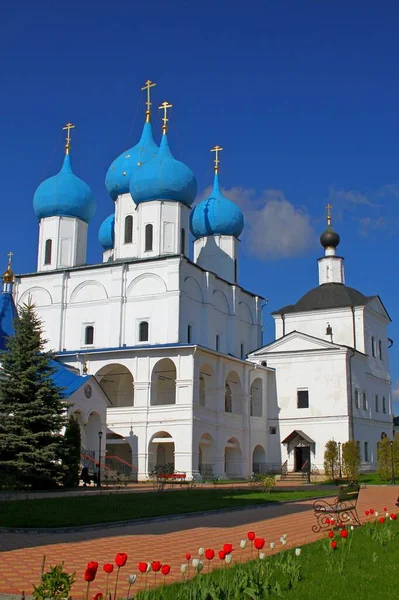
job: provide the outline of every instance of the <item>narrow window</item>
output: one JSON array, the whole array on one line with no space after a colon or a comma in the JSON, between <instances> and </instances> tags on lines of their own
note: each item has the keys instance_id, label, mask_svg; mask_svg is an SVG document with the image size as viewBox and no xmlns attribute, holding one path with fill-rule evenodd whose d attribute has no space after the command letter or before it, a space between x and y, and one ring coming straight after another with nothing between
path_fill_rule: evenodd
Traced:
<instances>
[{"instance_id":1,"label":"narrow window","mask_svg":"<svg viewBox=\"0 0 399 600\"><path fill-rule=\"evenodd\" d=\"M181 230L180 251L180 254L184 255L185 253L185 230L183 227Z\"/></svg>"},{"instance_id":2,"label":"narrow window","mask_svg":"<svg viewBox=\"0 0 399 600\"><path fill-rule=\"evenodd\" d=\"M132 215L128 215L125 219L124 244L125 242L125 244L132 243L133 239L133 219Z\"/></svg>"},{"instance_id":3,"label":"narrow window","mask_svg":"<svg viewBox=\"0 0 399 600\"><path fill-rule=\"evenodd\" d=\"M368 444L367 440L365 443L364 441L364 460L365 462L369 462Z\"/></svg>"},{"instance_id":4,"label":"narrow window","mask_svg":"<svg viewBox=\"0 0 399 600\"><path fill-rule=\"evenodd\" d=\"M145 251L152 251L153 247L153 225L148 223L145 227Z\"/></svg>"},{"instance_id":5,"label":"narrow window","mask_svg":"<svg viewBox=\"0 0 399 600\"><path fill-rule=\"evenodd\" d=\"M297 393L297 408L308 408L309 406L309 395L308 390L298 390Z\"/></svg>"},{"instance_id":6,"label":"narrow window","mask_svg":"<svg viewBox=\"0 0 399 600\"><path fill-rule=\"evenodd\" d=\"M379 412L379 398L377 393L375 396L375 411L378 412Z\"/></svg>"},{"instance_id":7,"label":"narrow window","mask_svg":"<svg viewBox=\"0 0 399 600\"><path fill-rule=\"evenodd\" d=\"M215 347L216 345L216 351L219 351L220 349L220 336L218 335L216 335L216 342Z\"/></svg>"},{"instance_id":8,"label":"narrow window","mask_svg":"<svg viewBox=\"0 0 399 600\"><path fill-rule=\"evenodd\" d=\"M273 426L270 426L269 428L269 432L271 435L275 435L277 432L277 428Z\"/></svg>"},{"instance_id":9,"label":"narrow window","mask_svg":"<svg viewBox=\"0 0 399 600\"><path fill-rule=\"evenodd\" d=\"M362 392L362 408L363 410L367 410L367 399L366 392Z\"/></svg>"},{"instance_id":10,"label":"narrow window","mask_svg":"<svg viewBox=\"0 0 399 600\"><path fill-rule=\"evenodd\" d=\"M238 275L238 270L237 259L235 259L234 262L234 282L237 283Z\"/></svg>"},{"instance_id":11,"label":"narrow window","mask_svg":"<svg viewBox=\"0 0 399 600\"><path fill-rule=\"evenodd\" d=\"M241 344L240 349L241 360L242 359L246 358L245 357L245 355L244 344Z\"/></svg>"},{"instance_id":12,"label":"narrow window","mask_svg":"<svg viewBox=\"0 0 399 600\"><path fill-rule=\"evenodd\" d=\"M373 336L371 339L372 352L372 356L375 357L376 355L376 350L375 339Z\"/></svg>"},{"instance_id":13,"label":"narrow window","mask_svg":"<svg viewBox=\"0 0 399 600\"><path fill-rule=\"evenodd\" d=\"M51 264L52 256L52 241L51 239L47 239L45 243L45 258L44 263L45 265L49 265Z\"/></svg>"},{"instance_id":14,"label":"narrow window","mask_svg":"<svg viewBox=\"0 0 399 600\"><path fill-rule=\"evenodd\" d=\"M192 342L192 326L190 325L188 325L187 332L187 341L190 345Z\"/></svg>"},{"instance_id":15,"label":"narrow window","mask_svg":"<svg viewBox=\"0 0 399 600\"><path fill-rule=\"evenodd\" d=\"M94 342L94 327L92 326L87 326L85 329L85 345L92 345Z\"/></svg>"},{"instance_id":16,"label":"narrow window","mask_svg":"<svg viewBox=\"0 0 399 600\"><path fill-rule=\"evenodd\" d=\"M386 403L386 399L383 395L382 401L383 413L386 414L387 412Z\"/></svg>"},{"instance_id":17,"label":"narrow window","mask_svg":"<svg viewBox=\"0 0 399 600\"><path fill-rule=\"evenodd\" d=\"M225 412L230 413L232 413L232 394L231 389L228 383L226 383L225 390Z\"/></svg>"},{"instance_id":18,"label":"narrow window","mask_svg":"<svg viewBox=\"0 0 399 600\"><path fill-rule=\"evenodd\" d=\"M354 394L355 408L359 409L359 392L356 388Z\"/></svg>"},{"instance_id":19,"label":"narrow window","mask_svg":"<svg viewBox=\"0 0 399 600\"><path fill-rule=\"evenodd\" d=\"M381 361L382 359L382 342L380 339L378 343L379 351L379 357Z\"/></svg>"},{"instance_id":20,"label":"narrow window","mask_svg":"<svg viewBox=\"0 0 399 600\"><path fill-rule=\"evenodd\" d=\"M142 321L144 322L140 322L139 329L139 342L148 341L149 326L147 321Z\"/></svg>"}]
</instances>

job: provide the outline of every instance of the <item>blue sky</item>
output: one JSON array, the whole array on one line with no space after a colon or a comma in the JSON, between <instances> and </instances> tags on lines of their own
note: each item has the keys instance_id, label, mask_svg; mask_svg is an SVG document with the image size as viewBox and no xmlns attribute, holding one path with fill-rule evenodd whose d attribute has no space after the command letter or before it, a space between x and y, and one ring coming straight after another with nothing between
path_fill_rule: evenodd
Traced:
<instances>
[{"instance_id":1,"label":"blue sky","mask_svg":"<svg viewBox=\"0 0 399 600\"><path fill-rule=\"evenodd\" d=\"M242 241L241 285L267 297L265 342L273 338L273 322L268 312L294 301L317 284L317 259L322 253L317 237L324 227L324 208L328 200L333 204L333 224L341 235L340 254L345 257L347 284L367 294L379 294L393 319L389 334L396 342L391 351L391 370L395 389L399 382L399 335L397 232L399 221L399 82L396 69L399 62L398 3L391 1L321 0L192 1L79 0L64 3L41 0L3 1L0 28L0 127L3 222L0 251L5 266L7 252L12 248L16 272L35 271L37 246L37 221L32 208L32 196L40 181L58 171L63 157L63 125L69 120L76 124L72 145L73 169L92 187L99 207L89 229L89 262L101 261L101 249L97 241L98 226L114 207L104 187L105 173L114 158L137 141L143 122L144 98L140 88L148 77L156 82L154 105L168 99L173 105L168 136L173 154L193 168L201 191L212 183L212 160L209 150L214 144L223 145L221 183L244 208L247 225ZM154 115L155 135L160 135L160 120Z\"/></svg>"}]
</instances>

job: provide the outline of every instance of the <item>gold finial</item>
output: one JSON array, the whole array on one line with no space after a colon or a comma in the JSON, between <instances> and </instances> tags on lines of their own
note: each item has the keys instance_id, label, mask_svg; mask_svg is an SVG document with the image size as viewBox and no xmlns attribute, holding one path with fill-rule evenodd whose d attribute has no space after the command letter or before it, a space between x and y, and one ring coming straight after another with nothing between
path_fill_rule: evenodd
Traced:
<instances>
[{"instance_id":1,"label":"gold finial","mask_svg":"<svg viewBox=\"0 0 399 600\"><path fill-rule=\"evenodd\" d=\"M87 357L86 353L83 357L83 367L82 371L84 375L87 375L88 371Z\"/></svg>"},{"instance_id":2,"label":"gold finial","mask_svg":"<svg viewBox=\"0 0 399 600\"><path fill-rule=\"evenodd\" d=\"M328 227L331 227L331 212L332 206L330 203L325 207L327 211L327 223Z\"/></svg>"},{"instance_id":3,"label":"gold finial","mask_svg":"<svg viewBox=\"0 0 399 600\"><path fill-rule=\"evenodd\" d=\"M155 86L156 86L156 83L151 81L152 80L147 80L144 85L141 89L142 91L147 90L147 98L146 103L147 107L146 114L146 121L148 124L151 120L151 106L152 104L150 98L150 89Z\"/></svg>"},{"instance_id":4,"label":"gold finial","mask_svg":"<svg viewBox=\"0 0 399 600\"><path fill-rule=\"evenodd\" d=\"M223 151L223 148L217 145L215 145L211 150L211 152L215 152L214 167L214 171L216 175L219 171L219 162L220 164L219 156L219 152Z\"/></svg>"},{"instance_id":5,"label":"gold finial","mask_svg":"<svg viewBox=\"0 0 399 600\"><path fill-rule=\"evenodd\" d=\"M8 264L7 269L4 274L3 277L3 282L6 283L12 283L14 280L14 275L12 270L11 267L13 252L10 251L8 254Z\"/></svg>"},{"instance_id":6,"label":"gold finial","mask_svg":"<svg viewBox=\"0 0 399 600\"><path fill-rule=\"evenodd\" d=\"M66 144L65 148L67 156L69 154L71 137L70 134L71 129L75 128L75 127L72 123L68 122L63 128L63 130L67 130Z\"/></svg>"},{"instance_id":7,"label":"gold finial","mask_svg":"<svg viewBox=\"0 0 399 600\"><path fill-rule=\"evenodd\" d=\"M166 134L167 132L167 124L168 120L167 115L167 110L168 108L172 108L172 104L171 104L166 101L159 106L159 109L164 111L164 115L162 118L163 124L162 128L163 134Z\"/></svg>"}]
</instances>

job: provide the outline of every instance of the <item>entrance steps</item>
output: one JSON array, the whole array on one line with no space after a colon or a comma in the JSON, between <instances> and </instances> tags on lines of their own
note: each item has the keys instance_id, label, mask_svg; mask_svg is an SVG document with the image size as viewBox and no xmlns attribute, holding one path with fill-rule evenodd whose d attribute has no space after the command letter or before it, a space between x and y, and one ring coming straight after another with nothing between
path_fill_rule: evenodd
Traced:
<instances>
[{"instance_id":1,"label":"entrance steps","mask_svg":"<svg viewBox=\"0 0 399 600\"><path fill-rule=\"evenodd\" d=\"M306 473L298 472L289 472L282 476L281 477L281 481L296 482L303 482L307 480L307 475Z\"/></svg>"}]
</instances>

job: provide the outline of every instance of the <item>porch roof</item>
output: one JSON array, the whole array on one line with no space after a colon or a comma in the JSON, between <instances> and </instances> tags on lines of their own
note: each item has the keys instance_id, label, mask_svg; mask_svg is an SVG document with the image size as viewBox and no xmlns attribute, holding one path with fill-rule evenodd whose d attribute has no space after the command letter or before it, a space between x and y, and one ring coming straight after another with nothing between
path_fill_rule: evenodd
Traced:
<instances>
[{"instance_id":1,"label":"porch roof","mask_svg":"<svg viewBox=\"0 0 399 600\"><path fill-rule=\"evenodd\" d=\"M315 442L301 430L294 430L280 443L285 444L286 444L293 440L297 435L299 437L310 444L315 444Z\"/></svg>"}]
</instances>

